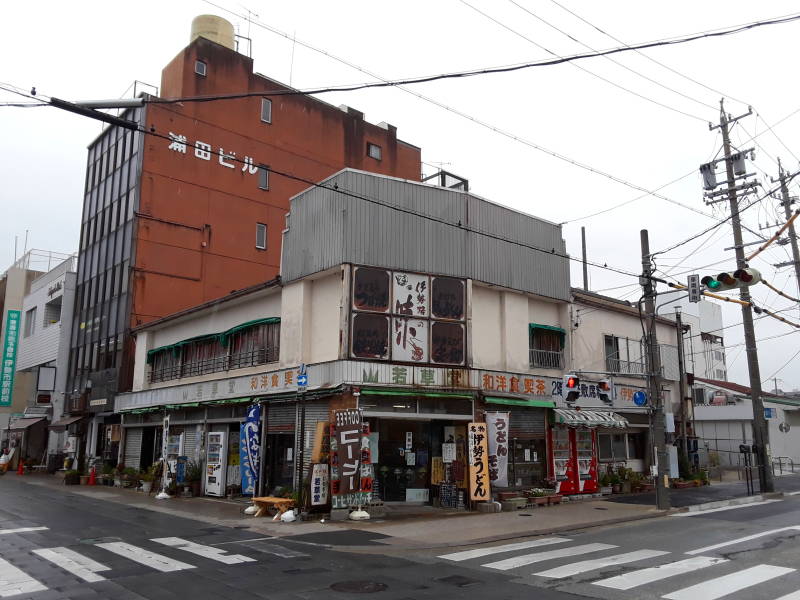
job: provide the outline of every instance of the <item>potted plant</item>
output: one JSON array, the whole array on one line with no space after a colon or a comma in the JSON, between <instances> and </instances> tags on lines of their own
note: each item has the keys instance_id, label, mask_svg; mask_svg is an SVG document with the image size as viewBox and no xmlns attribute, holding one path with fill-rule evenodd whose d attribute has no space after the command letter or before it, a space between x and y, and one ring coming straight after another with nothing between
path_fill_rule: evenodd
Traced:
<instances>
[{"instance_id":1,"label":"potted plant","mask_svg":"<svg viewBox=\"0 0 800 600\"><path fill-rule=\"evenodd\" d=\"M608 473L603 473L600 477L599 481L600 487L600 492L604 495L610 495L612 492L611 479Z\"/></svg>"},{"instance_id":2,"label":"potted plant","mask_svg":"<svg viewBox=\"0 0 800 600\"><path fill-rule=\"evenodd\" d=\"M75 470L68 470L64 475L64 485L78 485L80 482L81 476L79 471Z\"/></svg>"},{"instance_id":3,"label":"potted plant","mask_svg":"<svg viewBox=\"0 0 800 600\"><path fill-rule=\"evenodd\" d=\"M148 470L140 473L139 476L141 491L149 494L151 491L154 479L154 470L152 466Z\"/></svg>"},{"instance_id":4,"label":"potted plant","mask_svg":"<svg viewBox=\"0 0 800 600\"><path fill-rule=\"evenodd\" d=\"M192 495L196 497L201 496L201 482L203 473L201 463L191 460L186 464L185 476L185 480L190 486Z\"/></svg>"},{"instance_id":5,"label":"potted plant","mask_svg":"<svg viewBox=\"0 0 800 600\"><path fill-rule=\"evenodd\" d=\"M89 481L90 477L89 475L81 474L79 476L79 481L80 485L87 485Z\"/></svg>"},{"instance_id":6,"label":"potted plant","mask_svg":"<svg viewBox=\"0 0 800 600\"><path fill-rule=\"evenodd\" d=\"M125 467L122 471L121 477L122 487L131 487L135 484L133 483L138 481L139 471L132 467Z\"/></svg>"},{"instance_id":7,"label":"potted plant","mask_svg":"<svg viewBox=\"0 0 800 600\"><path fill-rule=\"evenodd\" d=\"M548 493L544 489L538 488L532 489L532 497L533 503L540 506L546 506L549 502L548 497Z\"/></svg>"},{"instance_id":8,"label":"potted plant","mask_svg":"<svg viewBox=\"0 0 800 600\"><path fill-rule=\"evenodd\" d=\"M612 493L617 494L621 492L621 480L617 474L610 475L610 482L612 490Z\"/></svg>"}]
</instances>

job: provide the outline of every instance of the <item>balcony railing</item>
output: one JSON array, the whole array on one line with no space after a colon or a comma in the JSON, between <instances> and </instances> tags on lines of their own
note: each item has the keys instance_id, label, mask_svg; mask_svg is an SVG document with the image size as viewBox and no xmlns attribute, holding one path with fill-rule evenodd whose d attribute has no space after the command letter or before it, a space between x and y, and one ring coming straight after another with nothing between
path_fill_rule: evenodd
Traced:
<instances>
[{"instance_id":1,"label":"balcony railing","mask_svg":"<svg viewBox=\"0 0 800 600\"><path fill-rule=\"evenodd\" d=\"M218 372L255 366L278 361L278 349L274 347L267 347L245 352L177 364L158 369L151 369L149 377L150 382L154 383Z\"/></svg>"},{"instance_id":2,"label":"balcony railing","mask_svg":"<svg viewBox=\"0 0 800 600\"><path fill-rule=\"evenodd\" d=\"M554 369L563 369L563 351L554 351L531 348L529 351L530 359L530 366L532 367Z\"/></svg>"},{"instance_id":3,"label":"balcony railing","mask_svg":"<svg viewBox=\"0 0 800 600\"><path fill-rule=\"evenodd\" d=\"M645 374L645 365L643 361L630 361L607 357L606 360L606 369L612 373L639 375Z\"/></svg>"}]
</instances>

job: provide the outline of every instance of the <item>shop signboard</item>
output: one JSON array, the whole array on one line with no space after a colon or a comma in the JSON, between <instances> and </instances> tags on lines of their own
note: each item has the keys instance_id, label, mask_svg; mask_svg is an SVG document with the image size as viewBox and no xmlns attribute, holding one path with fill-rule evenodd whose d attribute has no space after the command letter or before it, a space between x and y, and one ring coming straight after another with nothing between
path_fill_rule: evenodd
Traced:
<instances>
[{"instance_id":1,"label":"shop signboard","mask_svg":"<svg viewBox=\"0 0 800 600\"><path fill-rule=\"evenodd\" d=\"M333 460L331 476L334 508L344 508L368 503L372 489L373 475L369 445L369 426L362 422L362 412L356 408L334 412L334 422L331 427L331 455Z\"/></svg>"},{"instance_id":2,"label":"shop signboard","mask_svg":"<svg viewBox=\"0 0 800 600\"><path fill-rule=\"evenodd\" d=\"M478 371L476 384L483 392L492 392L528 398L560 398L562 394L562 380L557 378L493 371Z\"/></svg>"},{"instance_id":3,"label":"shop signboard","mask_svg":"<svg viewBox=\"0 0 800 600\"><path fill-rule=\"evenodd\" d=\"M327 464L317 463L312 465L311 486L311 503L313 506L326 505L328 501L329 475L329 468Z\"/></svg>"},{"instance_id":4,"label":"shop signboard","mask_svg":"<svg viewBox=\"0 0 800 600\"><path fill-rule=\"evenodd\" d=\"M0 406L10 406L12 402L12 397L14 382L14 376L16 369L16 363L17 351L20 329L20 310L8 310L4 330L4 339L2 351L2 370L0 373Z\"/></svg>"},{"instance_id":5,"label":"shop signboard","mask_svg":"<svg viewBox=\"0 0 800 600\"><path fill-rule=\"evenodd\" d=\"M251 495L255 493L259 470L260 439L261 421L261 408L259 404L255 404L248 407L246 418L240 426L240 442L239 446L240 458L240 470L242 494Z\"/></svg>"},{"instance_id":6,"label":"shop signboard","mask_svg":"<svg viewBox=\"0 0 800 600\"><path fill-rule=\"evenodd\" d=\"M508 487L508 465L510 413L506 412L486 412L486 419L488 442L488 460L491 485L499 487Z\"/></svg>"},{"instance_id":7,"label":"shop signboard","mask_svg":"<svg viewBox=\"0 0 800 600\"><path fill-rule=\"evenodd\" d=\"M480 501L485 501L491 499L488 463L487 434L487 428L486 423L473 423L468 424L468 446L470 499Z\"/></svg>"},{"instance_id":8,"label":"shop signboard","mask_svg":"<svg viewBox=\"0 0 800 600\"><path fill-rule=\"evenodd\" d=\"M456 458L456 444L453 442L447 442L442 444L442 459L443 463L449 464L454 462Z\"/></svg>"}]
</instances>

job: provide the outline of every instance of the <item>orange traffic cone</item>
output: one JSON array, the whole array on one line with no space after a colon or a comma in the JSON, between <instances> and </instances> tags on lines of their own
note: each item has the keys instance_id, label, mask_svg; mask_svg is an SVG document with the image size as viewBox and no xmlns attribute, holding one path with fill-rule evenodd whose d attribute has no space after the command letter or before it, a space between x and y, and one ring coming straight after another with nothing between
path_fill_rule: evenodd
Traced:
<instances>
[{"instance_id":1,"label":"orange traffic cone","mask_svg":"<svg viewBox=\"0 0 800 600\"><path fill-rule=\"evenodd\" d=\"M91 486L96 485L96 469L97 468L93 467L90 473L88 484L89 485Z\"/></svg>"},{"instance_id":2,"label":"orange traffic cone","mask_svg":"<svg viewBox=\"0 0 800 600\"><path fill-rule=\"evenodd\" d=\"M22 475L24 475L24 463L21 457L18 461L18 467L17 474L21 476Z\"/></svg>"}]
</instances>

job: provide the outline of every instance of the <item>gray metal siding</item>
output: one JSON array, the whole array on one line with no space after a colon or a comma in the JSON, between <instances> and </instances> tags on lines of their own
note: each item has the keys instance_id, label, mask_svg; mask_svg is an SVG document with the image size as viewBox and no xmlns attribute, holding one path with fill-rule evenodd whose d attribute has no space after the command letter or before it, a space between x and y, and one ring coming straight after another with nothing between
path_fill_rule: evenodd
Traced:
<instances>
[{"instance_id":1,"label":"gray metal siding","mask_svg":"<svg viewBox=\"0 0 800 600\"><path fill-rule=\"evenodd\" d=\"M558 299L569 300L569 259L552 255L551 250L563 255L566 251L560 226L528 216L468 194L346 169L328 180L324 184L330 188L336 186L340 192L318 188L309 189L292 200L289 230L285 235L281 272L283 280L288 282L342 263L364 264L466 278ZM445 222L441 223L341 193L346 192L415 213L420 213ZM502 238L498 239L454 227L458 223L473 230ZM540 248L544 251L523 247L520 243Z\"/></svg>"},{"instance_id":2,"label":"gray metal siding","mask_svg":"<svg viewBox=\"0 0 800 600\"><path fill-rule=\"evenodd\" d=\"M296 411L296 403L292 403L276 404L268 404L267 423L267 429L268 433L295 433Z\"/></svg>"},{"instance_id":3,"label":"gray metal siding","mask_svg":"<svg viewBox=\"0 0 800 600\"><path fill-rule=\"evenodd\" d=\"M529 439L544 436L547 410L543 408L531 408L511 407L509 419L509 427L511 438Z\"/></svg>"}]
</instances>

